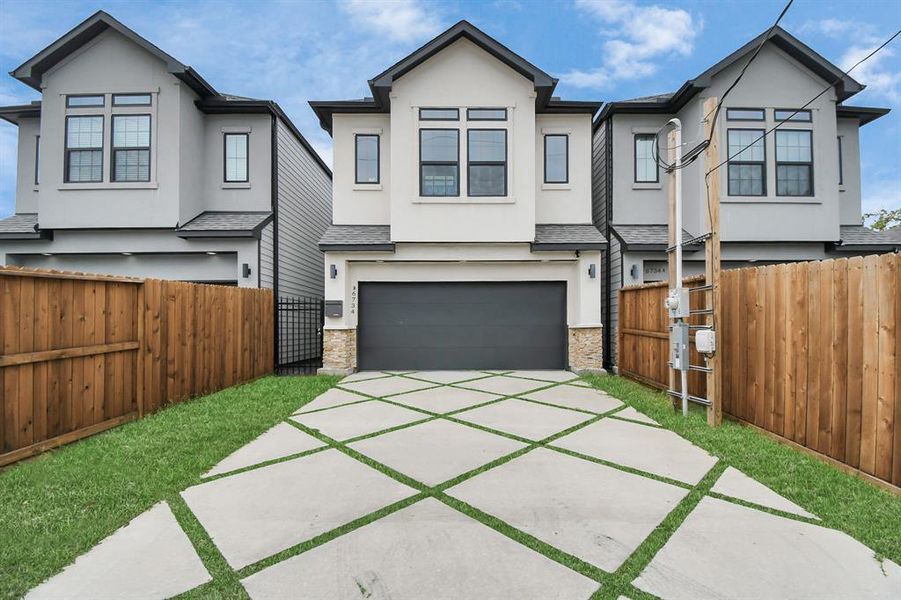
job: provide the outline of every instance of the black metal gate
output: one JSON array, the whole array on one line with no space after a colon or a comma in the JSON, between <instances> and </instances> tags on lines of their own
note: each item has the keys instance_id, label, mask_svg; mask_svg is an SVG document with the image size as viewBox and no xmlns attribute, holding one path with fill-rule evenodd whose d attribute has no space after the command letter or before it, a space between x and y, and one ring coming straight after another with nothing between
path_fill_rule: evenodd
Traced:
<instances>
[{"instance_id":1,"label":"black metal gate","mask_svg":"<svg viewBox=\"0 0 901 600\"><path fill-rule=\"evenodd\" d=\"M322 366L323 343L324 303L321 298L298 296L279 296L277 304L276 349L276 375L294 375L315 374L317 369Z\"/></svg>"}]
</instances>

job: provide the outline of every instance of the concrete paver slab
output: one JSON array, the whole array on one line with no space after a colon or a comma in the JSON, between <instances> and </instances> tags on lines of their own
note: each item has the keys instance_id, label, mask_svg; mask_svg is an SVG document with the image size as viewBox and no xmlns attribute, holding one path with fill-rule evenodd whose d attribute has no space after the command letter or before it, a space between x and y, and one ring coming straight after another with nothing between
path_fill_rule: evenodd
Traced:
<instances>
[{"instance_id":1,"label":"concrete paver slab","mask_svg":"<svg viewBox=\"0 0 901 600\"><path fill-rule=\"evenodd\" d=\"M379 371L359 371L343 378L338 384L341 385L348 383L374 379L390 377L391 375L387 373Z\"/></svg>"},{"instance_id":2,"label":"concrete paver slab","mask_svg":"<svg viewBox=\"0 0 901 600\"><path fill-rule=\"evenodd\" d=\"M531 379L549 382L564 382L578 379L577 375L569 371L561 370L520 370L508 373L509 376Z\"/></svg>"},{"instance_id":3,"label":"concrete paver slab","mask_svg":"<svg viewBox=\"0 0 901 600\"><path fill-rule=\"evenodd\" d=\"M628 407L614 414L617 417L654 425L660 425L656 421L631 407Z\"/></svg>"},{"instance_id":4,"label":"concrete paver slab","mask_svg":"<svg viewBox=\"0 0 901 600\"><path fill-rule=\"evenodd\" d=\"M715 465L717 459L671 431L607 418L559 439L554 442L556 446L612 462L688 483L695 484Z\"/></svg>"},{"instance_id":5,"label":"concrete paver slab","mask_svg":"<svg viewBox=\"0 0 901 600\"><path fill-rule=\"evenodd\" d=\"M406 392L433 387L435 384L427 382L414 380L409 378L392 376L384 378L355 382L347 384L341 383L340 386L346 389L362 393L370 396L379 397L383 397Z\"/></svg>"},{"instance_id":6,"label":"concrete paver slab","mask_svg":"<svg viewBox=\"0 0 901 600\"><path fill-rule=\"evenodd\" d=\"M447 494L462 500L551 545L609 572L615 571L644 540L687 493L685 489L543 448L537 448L504 464L484 472L449 489Z\"/></svg>"},{"instance_id":7,"label":"concrete paver slab","mask_svg":"<svg viewBox=\"0 0 901 600\"><path fill-rule=\"evenodd\" d=\"M323 442L291 425L286 423L280 423L222 460L202 477L208 477L221 474L268 461L303 452L324 446Z\"/></svg>"},{"instance_id":8,"label":"concrete paver slab","mask_svg":"<svg viewBox=\"0 0 901 600\"><path fill-rule=\"evenodd\" d=\"M296 598L358 599L363 598L402 600L456 600L466 598L492 599L513 598L524 600L586 599L599 588L599 584L539 554L432 498L428 498L320 546L245 578L242 583L253 600Z\"/></svg>"},{"instance_id":9,"label":"concrete paver slab","mask_svg":"<svg viewBox=\"0 0 901 600\"><path fill-rule=\"evenodd\" d=\"M58 600L66 598L167 598L180 594L211 580L210 576L187 537L181 529L167 503L160 502L108 537L61 572L27 594L29 600Z\"/></svg>"},{"instance_id":10,"label":"concrete paver slab","mask_svg":"<svg viewBox=\"0 0 901 600\"><path fill-rule=\"evenodd\" d=\"M890 561L876 561L872 551L844 533L814 525L781 517L708 497L704 498L636 580L634 586L668 600L775 598L836 599L865 598L870 599L895 599L901 597L901 567Z\"/></svg>"},{"instance_id":11,"label":"concrete paver slab","mask_svg":"<svg viewBox=\"0 0 901 600\"><path fill-rule=\"evenodd\" d=\"M239 569L414 494L414 490L336 450L327 450L320 453L271 465L188 488L182 496L221 552L230 566Z\"/></svg>"},{"instance_id":12,"label":"concrete paver slab","mask_svg":"<svg viewBox=\"0 0 901 600\"><path fill-rule=\"evenodd\" d=\"M579 380L567 381L566 383L567 385L571 385L575 386L580 387L592 388L593 386L584 380L578 379Z\"/></svg>"},{"instance_id":13,"label":"concrete paver slab","mask_svg":"<svg viewBox=\"0 0 901 600\"><path fill-rule=\"evenodd\" d=\"M509 396L516 395L550 385L550 383L539 381L498 375L481 380L460 384L461 387L479 390L497 394L501 396Z\"/></svg>"},{"instance_id":14,"label":"concrete paver slab","mask_svg":"<svg viewBox=\"0 0 901 600\"><path fill-rule=\"evenodd\" d=\"M324 411L291 416L293 421L317 430L333 439L340 441L372 433L427 418L426 414L379 401L373 401L338 407Z\"/></svg>"},{"instance_id":15,"label":"concrete paver slab","mask_svg":"<svg viewBox=\"0 0 901 600\"><path fill-rule=\"evenodd\" d=\"M477 408L457 414L455 418L528 439L538 441L594 417L588 414L532 403L517 399L508 399L497 403Z\"/></svg>"},{"instance_id":16,"label":"concrete paver slab","mask_svg":"<svg viewBox=\"0 0 901 600\"><path fill-rule=\"evenodd\" d=\"M449 384L476 379L490 377L486 373L478 371L419 371L408 374L405 376L417 379L440 384Z\"/></svg>"},{"instance_id":17,"label":"concrete paver slab","mask_svg":"<svg viewBox=\"0 0 901 600\"><path fill-rule=\"evenodd\" d=\"M596 390L564 385L559 385L554 387L521 395L522 398L532 399L556 405L598 413L602 413L623 406L622 402L605 393Z\"/></svg>"},{"instance_id":18,"label":"concrete paver slab","mask_svg":"<svg viewBox=\"0 0 901 600\"><path fill-rule=\"evenodd\" d=\"M524 447L524 443L445 420L436 420L353 443L351 447L371 458L430 486L436 485Z\"/></svg>"},{"instance_id":19,"label":"concrete paver slab","mask_svg":"<svg viewBox=\"0 0 901 600\"><path fill-rule=\"evenodd\" d=\"M368 397L357 394L338 388L331 388L308 403L296 411L295 414L301 414L318 410L340 406L351 403L369 400Z\"/></svg>"},{"instance_id":20,"label":"concrete paver slab","mask_svg":"<svg viewBox=\"0 0 901 600\"><path fill-rule=\"evenodd\" d=\"M733 467L728 467L713 486L712 491L728 496L789 513L815 519L816 516L773 491L763 484L755 480Z\"/></svg>"},{"instance_id":21,"label":"concrete paver slab","mask_svg":"<svg viewBox=\"0 0 901 600\"><path fill-rule=\"evenodd\" d=\"M407 393L391 397L392 401L437 413L445 413L487 402L501 397L497 394L445 386Z\"/></svg>"}]
</instances>

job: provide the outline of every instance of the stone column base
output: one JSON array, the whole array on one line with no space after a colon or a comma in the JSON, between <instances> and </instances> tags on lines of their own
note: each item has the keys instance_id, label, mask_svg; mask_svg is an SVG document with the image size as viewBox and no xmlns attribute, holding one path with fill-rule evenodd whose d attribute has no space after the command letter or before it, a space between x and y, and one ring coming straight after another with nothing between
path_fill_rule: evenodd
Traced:
<instances>
[{"instance_id":1,"label":"stone column base","mask_svg":"<svg viewBox=\"0 0 901 600\"><path fill-rule=\"evenodd\" d=\"M568 334L569 360L570 370L580 374L586 373L601 374L606 374L603 364L603 332L601 326L590 326L586 327L570 327Z\"/></svg>"},{"instance_id":2,"label":"stone column base","mask_svg":"<svg viewBox=\"0 0 901 600\"><path fill-rule=\"evenodd\" d=\"M356 329L324 329L323 334L323 366L318 370L318 374L329 375L348 375L356 371Z\"/></svg>"}]
</instances>

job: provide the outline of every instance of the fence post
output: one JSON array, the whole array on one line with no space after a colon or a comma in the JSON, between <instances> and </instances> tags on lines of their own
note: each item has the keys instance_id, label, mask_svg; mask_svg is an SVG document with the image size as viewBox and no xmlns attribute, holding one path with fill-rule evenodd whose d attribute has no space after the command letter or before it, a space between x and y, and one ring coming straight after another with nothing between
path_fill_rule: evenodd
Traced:
<instances>
[{"instance_id":1,"label":"fence post","mask_svg":"<svg viewBox=\"0 0 901 600\"><path fill-rule=\"evenodd\" d=\"M145 288L146 282L138 283L136 316L137 324L137 337L138 345L136 361L136 396L139 418L144 417L144 373L145 315L146 311L145 300Z\"/></svg>"}]
</instances>

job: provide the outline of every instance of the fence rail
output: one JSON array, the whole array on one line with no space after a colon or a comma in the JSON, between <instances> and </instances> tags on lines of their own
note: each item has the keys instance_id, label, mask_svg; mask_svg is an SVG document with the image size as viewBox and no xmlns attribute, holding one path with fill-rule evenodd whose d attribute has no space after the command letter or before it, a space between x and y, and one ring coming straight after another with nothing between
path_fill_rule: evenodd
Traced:
<instances>
[{"instance_id":1,"label":"fence rail","mask_svg":"<svg viewBox=\"0 0 901 600\"><path fill-rule=\"evenodd\" d=\"M884 255L767 266L724 271L721 279L723 311L718 342L723 372L723 408L726 413L895 486L901 486L901 335L897 334L901 319L901 254ZM620 302L620 373L659 387L667 386L668 334L663 302L667 291L666 284L622 288ZM689 392L704 397L704 379L699 372L690 374ZM702 285L696 277L690 285Z\"/></svg>"},{"instance_id":2,"label":"fence rail","mask_svg":"<svg viewBox=\"0 0 901 600\"><path fill-rule=\"evenodd\" d=\"M165 405L211 392L273 371L273 294L268 290L244 289L166 281L0 267L0 466L143 416Z\"/></svg>"}]
</instances>

